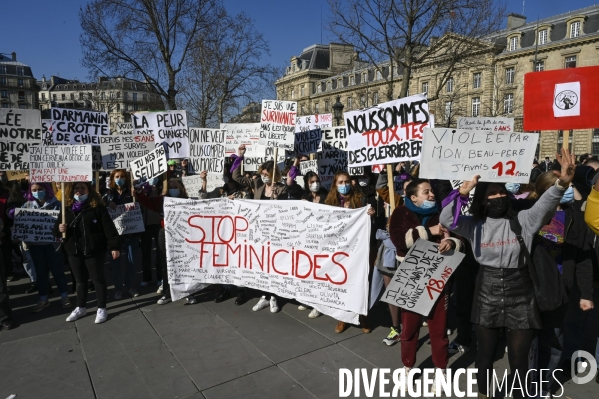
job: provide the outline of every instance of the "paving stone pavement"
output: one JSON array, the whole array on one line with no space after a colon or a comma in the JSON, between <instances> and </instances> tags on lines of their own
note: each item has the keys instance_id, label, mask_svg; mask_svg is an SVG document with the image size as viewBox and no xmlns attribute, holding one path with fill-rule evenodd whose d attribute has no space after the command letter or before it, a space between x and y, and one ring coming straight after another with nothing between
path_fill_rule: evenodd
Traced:
<instances>
[{"instance_id":1,"label":"paving stone pavement","mask_svg":"<svg viewBox=\"0 0 599 399\"><path fill-rule=\"evenodd\" d=\"M325 315L315 319L308 319L308 311L299 311L294 301L281 303L281 312L272 315L267 308L257 313L251 310L256 297L241 306L234 306L234 297L218 304L213 302L213 293L209 291L197 294L198 303L193 306L180 301L161 306L156 304L156 285L138 289L142 295L131 299L126 293L121 301L113 300L113 287L109 288L108 321L100 325L94 324L96 302L93 291L89 296L88 315L73 324L64 321L70 310L61 309L56 291L51 298L52 306L34 315L29 311L37 299L37 294L24 294L29 281L22 279L9 284L17 329L0 332L0 399L15 395L15 399L36 398L112 399L131 398L183 398L192 399L247 398L268 399L339 398L339 368L358 369L395 368L402 367L399 344L389 348L381 342L388 332L390 317L384 305L373 308L373 332L365 335L358 327L351 327L342 334L334 333L336 322ZM565 398L599 398L599 385L593 381L585 385L577 385L570 381L565 382ZM427 327L422 327L417 362L418 367L432 367ZM596 341L598 313L595 309L585 337L584 349L592 353ZM450 359L450 368L474 367L475 350L462 355L453 355ZM502 349L496 355L495 369L501 373L507 366L507 356ZM372 397L379 397L378 383ZM463 389L467 383L463 377L459 384ZM362 389L359 395L350 397L367 397Z\"/></svg>"}]
</instances>

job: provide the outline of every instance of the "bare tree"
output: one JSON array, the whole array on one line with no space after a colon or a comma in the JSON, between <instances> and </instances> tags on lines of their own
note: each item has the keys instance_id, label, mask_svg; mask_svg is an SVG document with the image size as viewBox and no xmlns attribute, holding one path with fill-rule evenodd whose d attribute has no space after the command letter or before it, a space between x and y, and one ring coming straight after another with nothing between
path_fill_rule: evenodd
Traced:
<instances>
[{"instance_id":1,"label":"bare tree","mask_svg":"<svg viewBox=\"0 0 599 399\"><path fill-rule=\"evenodd\" d=\"M200 38L209 36L212 29L223 15L224 9L217 0L95 0L80 10L79 15L83 32L80 39L84 54L83 65L89 68L91 76L121 76L150 84L165 100L170 109L176 109L176 99L179 88L177 78L188 55L200 41Z\"/></svg>"},{"instance_id":2,"label":"bare tree","mask_svg":"<svg viewBox=\"0 0 599 399\"><path fill-rule=\"evenodd\" d=\"M390 72L385 76L387 87L386 100L394 99L393 84L398 75L402 74L402 82L399 97L407 96L412 71L420 64L434 59L443 64L438 71L440 78L436 88L429 95L429 99L435 100L458 63L481 44L476 40L499 29L505 7L497 4L495 0L328 0L332 11L331 30L341 42L354 45L359 54L378 67L386 62Z\"/></svg>"}]
</instances>

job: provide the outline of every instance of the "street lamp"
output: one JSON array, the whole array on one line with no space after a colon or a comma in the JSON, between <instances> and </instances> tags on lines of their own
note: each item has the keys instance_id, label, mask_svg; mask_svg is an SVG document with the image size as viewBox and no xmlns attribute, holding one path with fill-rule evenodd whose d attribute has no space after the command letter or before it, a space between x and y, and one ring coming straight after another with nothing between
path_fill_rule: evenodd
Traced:
<instances>
[{"instance_id":1,"label":"street lamp","mask_svg":"<svg viewBox=\"0 0 599 399\"><path fill-rule=\"evenodd\" d=\"M332 105L334 120L335 118L338 127L340 124L340 120L342 120L343 116L343 112L344 106L340 101L340 96L337 96L336 103Z\"/></svg>"}]
</instances>

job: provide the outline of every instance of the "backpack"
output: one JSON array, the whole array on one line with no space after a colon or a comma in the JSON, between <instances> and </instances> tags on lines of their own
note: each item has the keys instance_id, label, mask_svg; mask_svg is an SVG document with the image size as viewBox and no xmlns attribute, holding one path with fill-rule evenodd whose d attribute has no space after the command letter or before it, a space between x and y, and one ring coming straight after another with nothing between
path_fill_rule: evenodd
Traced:
<instances>
[{"instance_id":1,"label":"backpack","mask_svg":"<svg viewBox=\"0 0 599 399\"><path fill-rule=\"evenodd\" d=\"M554 310L568 301L568 297L562 275L560 274L553 258L541 245L536 245L533 241L532 252L532 259L522 237L522 228L517 217L509 220L511 230L516 236L520 245L519 267L524 264L528 265L529 272L533 283L537 305L540 311L544 312Z\"/></svg>"}]
</instances>

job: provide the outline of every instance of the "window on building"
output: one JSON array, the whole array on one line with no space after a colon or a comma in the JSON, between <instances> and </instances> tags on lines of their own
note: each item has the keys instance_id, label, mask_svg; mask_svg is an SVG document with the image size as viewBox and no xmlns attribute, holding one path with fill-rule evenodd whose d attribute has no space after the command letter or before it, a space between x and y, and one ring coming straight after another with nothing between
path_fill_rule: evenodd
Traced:
<instances>
[{"instance_id":1,"label":"window on building","mask_svg":"<svg viewBox=\"0 0 599 399\"><path fill-rule=\"evenodd\" d=\"M322 85L319 81L319 83L316 83L316 91L317 93L321 93L322 91Z\"/></svg>"},{"instance_id":2,"label":"window on building","mask_svg":"<svg viewBox=\"0 0 599 399\"><path fill-rule=\"evenodd\" d=\"M133 90L137 90L137 85L136 83L132 83L131 86Z\"/></svg>"},{"instance_id":3,"label":"window on building","mask_svg":"<svg viewBox=\"0 0 599 399\"><path fill-rule=\"evenodd\" d=\"M378 92L375 92L373 95L373 105L374 105L378 104L379 100L378 96Z\"/></svg>"},{"instance_id":4,"label":"window on building","mask_svg":"<svg viewBox=\"0 0 599 399\"><path fill-rule=\"evenodd\" d=\"M19 109L27 109L27 105L21 104L19 105Z\"/></svg>"},{"instance_id":5,"label":"window on building","mask_svg":"<svg viewBox=\"0 0 599 399\"><path fill-rule=\"evenodd\" d=\"M0 85L2 85L6 86L7 84L7 79L4 77L0 77Z\"/></svg>"},{"instance_id":6,"label":"window on building","mask_svg":"<svg viewBox=\"0 0 599 399\"><path fill-rule=\"evenodd\" d=\"M41 93L41 100L44 101L46 100L46 95L45 93Z\"/></svg>"},{"instance_id":7,"label":"window on building","mask_svg":"<svg viewBox=\"0 0 599 399\"><path fill-rule=\"evenodd\" d=\"M304 115L305 115L305 106L303 105L301 105L301 114Z\"/></svg>"},{"instance_id":8,"label":"window on building","mask_svg":"<svg viewBox=\"0 0 599 399\"><path fill-rule=\"evenodd\" d=\"M591 149L591 153L595 156L599 156L599 129L594 129L593 132Z\"/></svg>"},{"instance_id":9,"label":"window on building","mask_svg":"<svg viewBox=\"0 0 599 399\"><path fill-rule=\"evenodd\" d=\"M449 93L453 92L454 86L454 81L453 77L449 77L446 84L446 92Z\"/></svg>"},{"instance_id":10,"label":"window on building","mask_svg":"<svg viewBox=\"0 0 599 399\"><path fill-rule=\"evenodd\" d=\"M382 74L380 70L377 70L376 73L376 80L381 80L382 78Z\"/></svg>"},{"instance_id":11,"label":"window on building","mask_svg":"<svg viewBox=\"0 0 599 399\"><path fill-rule=\"evenodd\" d=\"M18 99L21 100L25 100L26 96L25 98L25 91L19 91L18 94Z\"/></svg>"},{"instance_id":12,"label":"window on building","mask_svg":"<svg viewBox=\"0 0 599 399\"><path fill-rule=\"evenodd\" d=\"M120 92L116 92L116 96L118 100L119 99L121 98L121 92L119 91Z\"/></svg>"},{"instance_id":13,"label":"window on building","mask_svg":"<svg viewBox=\"0 0 599 399\"><path fill-rule=\"evenodd\" d=\"M64 100L62 101L66 100L66 94L61 94L61 100Z\"/></svg>"},{"instance_id":14,"label":"window on building","mask_svg":"<svg viewBox=\"0 0 599 399\"><path fill-rule=\"evenodd\" d=\"M120 112L120 104L116 104L116 111L119 112Z\"/></svg>"},{"instance_id":15,"label":"window on building","mask_svg":"<svg viewBox=\"0 0 599 399\"><path fill-rule=\"evenodd\" d=\"M509 38L509 51L513 51L517 50L518 46L518 37L516 36Z\"/></svg>"},{"instance_id":16,"label":"window on building","mask_svg":"<svg viewBox=\"0 0 599 399\"><path fill-rule=\"evenodd\" d=\"M575 21L577 22L572 22L570 26L570 38L575 38L580 36L581 30L581 22L579 21Z\"/></svg>"},{"instance_id":17,"label":"window on building","mask_svg":"<svg viewBox=\"0 0 599 399\"><path fill-rule=\"evenodd\" d=\"M325 102L325 112L329 112L330 110L330 103L327 99Z\"/></svg>"},{"instance_id":18,"label":"window on building","mask_svg":"<svg viewBox=\"0 0 599 399\"><path fill-rule=\"evenodd\" d=\"M136 102L136 104L133 104L133 111L139 111L139 106Z\"/></svg>"},{"instance_id":19,"label":"window on building","mask_svg":"<svg viewBox=\"0 0 599 399\"><path fill-rule=\"evenodd\" d=\"M291 99L294 99L295 97L295 92L292 88L291 93Z\"/></svg>"},{"instance_id":20,"label":"window on building","mask_svg":"<svg viewBox=\"0 0 599 399\"><path fill-rule=\"evenodd\" d=\"M565 68L575 68L576 66L577 57L575 56L570 56L565 58Z\"/></svg>"},{"instance_id":21,"label":"window on building","mask_svg":"<svg viewBox=\"0 0 599 399\"><path fill-rule=\"evenodd\" d=\"M101 92L100 100L101 98L101 100L105 100L105 92Z\"/></svg>"},{"instance_id":22,"label":"window on building","mask_svg":"<svg viewBox=\"0 0 599 399\"><path fill-rule=\"evenodd\" d=\"M84 100L84 93L79 93L79 100Z\"/></svg>"},{"instance_id":23,"label":"window on building","mask_svg":"<svg viewBox=\"0 0 599 399\"><path fill-rule=\"evenodd\" d=\"M75 100L75 94L74 93L70 93L70 98L71 100Z\"/></svg>"},{"instance_id":24,"label":"window on building","mask_svg":"<svg viewBox=\"0 0 599 399\"><path fill-rule=\"evenodd\" d=\"M20 88L24 87L24 80L22 79L17 79L17 81L18 87L22 87Z\"/></svg>"},{"instance_id":25,"label":"window on building","mask_svg":"<svg viewBox=\"0 0 599 399\"><path fill-rule=\"evenodd\" d=\"M355 76L353 75L352 74L349 78L349 85L351 86L355 85Z\"/></svg>"},{"instance_id":26,"label":"window on building","mask_svg":"<svg viewBox=\"0 0 599 399\"><path fill-rule=\"evenodd\" d=\"M353 101L352 97L348 97L347 102L347 106L349 110L353 109Z\"/></svg>"},{"instance_id":27,"label":"window on building","mask_svg":"<svg viewBox=\"0 0 599 399\"><path fill-rule=\"evenodd\" d=\"M515 73L515 69L514 67L510 67L505 69L505 80L506 84L514 84Z\"/></svg>"},{"instance_id":28,"label":"window on building","mask_svg":"<svg viewBox=\"0 0 599 399\"><path fill-rule=\"evenodd\" d=\"M363 95L361 95L360 98L360 105L361 107L365 107L366 105L366 97Z\"/></svg>"},{"instance_id":29,"label":"window on building","mask_svg":"<svg viewBox=\"0 0 599 399\"><path fill-rule=\"evenodd\" d=\"M9 108L9 104L7 103L2 103L1 106L3 108Z\"/></svg>"},{"instance_id":30,"label":"window on building","mask_svg":"<svg viewBox=\"0 0 599 399\"><path fill-rule=\"evenodd\" d=\"M537 61L534 66L534 70L538 72L539 71L544 71L544 61Z\"/></svg>"},{"instance_id":31,"label":"window on building","mask_svg":"<svg viewBox=\"0 0 599 399\"><path fill-rule=\"evenodd\" d=\"M17 75L22 76L24 76L24 68L22 67L17 67Z\"/></svg>"},{"instance_id":32,"label":"window on building","mask_svg":"<svg viewBox=\"0 0 599 399\"><path fill-rule=\"evenodd\" d=\"M6 90L1 90L1 98L9 98L8 93L8 91Z\"/></svg>"},{"instance_id":33,"label":"window on building","mask_svg":"<svg viewBox=\"0 0 599 399\"><path fill-rule=\"evenodd\" d=\"M110 92L109 94L109 98L112 99L116 98L115 97L115 96L114 92Z\"/></svg>"},{"instance_id":34,"label":"window on building","mask_svg":"<svg viewBox=\"0 0 599 399\"><path fill-rule=\"evenodd\" d=\"M338 81L337 88L340 89L338 88L343 88L343 78L339 78Z\"/></svg>"},{"instance_id":35,"label":"window on building","mask_svg":"<svg viewBox=\"0 0 599 399\"><path fill-rule=\"evenodd\" d=\"M133 93L132 96L134 102L136 102L138 99L138 93Z\"/></svg>"},{"instance_id":36,"label":"window on building","mask_svg":"<svg viewBox=\"0 0 599 399\"><path fill-rule=\"evenodd\" d=\"M513 93L509 93L504 95L504 114L509 114L513 113L513 106L514 98Z\"/></svg>"},{"instance_id":37,"label":"window on building","mask_svg":"<svg viewBox=\"0 0 599 399\"><path fill-rule=\"evenodd\" d=\"M143 102L147 102L148 100L148 96L147 94L143 94L142 97Z\"/></svg>"},{"instance_id":38,"label":"window on building","mask_svg":"<svg viewBox=\"0 0 599 399\"><path fill-rule=\"evenodd\" d=\"M315 114L319 114L319 105L317 102L314 107Z\"/></svg>"},{"instance_id":39,"label":"window on building","mask_svg":"<svg viewBox=\"0 0 599 399\"><path fill-rule=\"evenodd\" d=\"M472 117L478 117L480 113L480 97L476 97L472 98Z\"/></svg>"},{"instance_id":40,"label":"window on building","mask_svg":"<svg viewBox=\"0 0 599 399\"><path fill-rule=\"evenodd\" d=\"M303 84L300 88L300 93L301 97L304 97L305 95L305 87Z\"/></svg>"},{"instance_id":41,"label":"window on building","mask_svg":"<svg viewBox=\"0 0 599 399\"><path fill-rule=\"evenodd\" d=\"M8 73L6 71L6 66L0 66L0 74L4 74Z\"/></svg>"},{"instance_id":42,"label":"window on building","mask_svg":"<svg viewBox=\"0 0 599 399\"><path fill-rule=\"evenodd\" d=\"M445 120L450 120L451 116L452 106L452 102L450 101L446 101L445 104Z\"/></svg>"},{"instance_id":43,"label":"window on building","mask_svg":"<svg viewBox=\"0 0 599 399\"><path fill-rule=\"evenodd\" d=\"M368 81L368 74L369 73L365 72L363 74L362 72L362 77L361 82L363 83L367 83Z\"/></svg>"},{"instance_id":44,"label":"window on building","mask_svg":"<svg viewBox=\"0 0 599 399\"><path fill-rule=\"evenodd\" d=\"M545 30L540 30L538 33L538 44L540 45L545 44L547 43L548 31L547 29L543 29Z\"/></svg>"},{"instance_id":45,"label":"window on building","mask_svg":"<svg viewBox=\"0 0 599 399\"><path fill-rule=\"evenodd\" d=\"M128 92L124 92L124 99L127 100L128 100L129 94Z\"/></svg>"},{"instance_id":46,"label":"window on building","mask_svg":"<svg viewBox=\"0 0 599 399\"><path fill-rule=\"evenodd\" d=\"M57 95L55 94L52 95L53 101L57 101Z\"/></svg>"},{"instance_id":47,"label":"window on building","mask_svg":"<svg viewBox=\"0 0 599 399\"><path fill-rule=\"evenodd\" d=\"M422 94L423 92L426 96L428 94L429 84L429 82L423 82L422 85Z\"/></svg>"},{"instance_id":48,"label":"window on building","mask_svg":"<svg viewBox=\"0 0 599 399\"><path fill-rule=\"evenodd\" d=\"M100 105L100 110L101 112L105 112L105 105L103 104Z\"/></svg>"},{"instance_id":49,"label":"window on building","mask_svg":"<svg viewBox=\"0 0 599 399\"><path fill-rule=\"evenodd\" d=\"M563 137L564 131L559 129L558 133L557 148L557 152L560 153L563 146ZM571 151L572 147L573 133L573 129L569 131L568 143L569 147L568 147Z\"/></svg>"},{"instance_id":50,"label":"window on building","mask_svg":"<svg viewBox=\"0 0 599 399\"><path fill-rule=\"evenodd\" d=\"M481 73L479 72L473 74L473 88L476 89L480 88L481 86Z\"/></svg>"}]
</instances>

